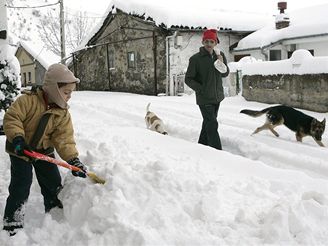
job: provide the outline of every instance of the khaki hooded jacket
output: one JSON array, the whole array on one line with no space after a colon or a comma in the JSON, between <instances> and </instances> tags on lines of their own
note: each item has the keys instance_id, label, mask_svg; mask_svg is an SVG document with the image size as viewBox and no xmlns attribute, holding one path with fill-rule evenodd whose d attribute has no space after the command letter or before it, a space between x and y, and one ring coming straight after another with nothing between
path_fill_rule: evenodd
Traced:
<instances>
[{"instance_id":1,"label":"khaki hooded jacket","mask_svg":"<svg viewBox=\"0 0 328 246\"><path fill-rule=\"evenodd\" d=\"M32 92L20 96L16 100L10 107L5 114L3 122L4 131L10 144L16 136L22 136L27 144L30 144L35 131L43 114L47 113L51 114L43 135L36 147L37 150L45 150L49 148L55 148L60 157L64 160L67 161L78 156L78 152L76 148L76 144L74 138L74 132L71 117L68 109L56 107L51 108L45 100L45 96L43 90L37 90L36 92ZM6 147L7 152L12 155L16 155ZM17 156L27 161L28 157Z\"/></svg>"}]
</instances>

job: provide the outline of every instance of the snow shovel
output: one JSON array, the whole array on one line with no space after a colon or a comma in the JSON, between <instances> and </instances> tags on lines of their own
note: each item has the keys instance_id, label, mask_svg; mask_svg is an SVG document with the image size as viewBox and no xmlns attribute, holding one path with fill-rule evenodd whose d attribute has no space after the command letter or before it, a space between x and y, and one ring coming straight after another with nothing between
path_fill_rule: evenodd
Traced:
<instances>
[{"instance_id":1,"label":"snow shovel","mask_svg":"<svg viewBox=\"0 0 328 246\"><path fill-rule=\"evenodd\" d=\"M40 160L46 161L50 163L56 164L56 165L64 167L73 171L80 171L85 172L79 168L69 164L67 162L58 160L54 158L42 154L37 152L24 150L24 154L33 158ZM95 173L86 171L86 173L89 178L95 183L105 184L105 180L97 176Z\"/></svg>"}]
</instances>

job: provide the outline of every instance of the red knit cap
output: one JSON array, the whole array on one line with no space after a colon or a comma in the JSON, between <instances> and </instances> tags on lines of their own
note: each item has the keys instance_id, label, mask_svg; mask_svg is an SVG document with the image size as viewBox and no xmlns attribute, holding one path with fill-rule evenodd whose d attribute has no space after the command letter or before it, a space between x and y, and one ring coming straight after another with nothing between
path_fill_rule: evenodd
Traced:
<instances>
[{"instance_id":1,"label":"red knit cap","mask_svg":"<svg viewBox=\"0 0 328 246\"><path fill-rule=\"evenodd\" d=\"M202 39L203 41L206 40L213 40L217 41L218 44L219 42L219 40L217 36L217 30L215 29L209 29L205 31L204 30Z\"/></svg>"}]
</instances>

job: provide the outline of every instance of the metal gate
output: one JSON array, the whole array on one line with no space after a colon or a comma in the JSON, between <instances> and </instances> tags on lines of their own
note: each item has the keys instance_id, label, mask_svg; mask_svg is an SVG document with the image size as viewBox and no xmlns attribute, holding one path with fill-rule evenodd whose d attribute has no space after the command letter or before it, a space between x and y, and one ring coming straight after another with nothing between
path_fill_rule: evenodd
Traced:
<instances>
[{"instance_id":1,"label":"metal gate","mask_svg":"<svg viewBox=\"0 0 328 246\"><path fill-rule=\"evenodd\" d=\"M183 94L185 90L184 89L185 74L183 73L179 74L177 74L173 75L173 81L174 91L174 95L179 95Z\"/></svg>"}]
</instances>

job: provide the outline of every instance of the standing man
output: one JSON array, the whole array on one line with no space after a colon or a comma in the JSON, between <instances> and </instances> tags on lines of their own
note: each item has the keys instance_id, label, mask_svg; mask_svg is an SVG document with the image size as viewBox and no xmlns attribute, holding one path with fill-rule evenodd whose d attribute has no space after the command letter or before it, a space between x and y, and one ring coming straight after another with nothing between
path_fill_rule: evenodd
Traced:
<instances>
[{"instance_id":1,"label":"standing man","mask_svg":"<svg viewBox=\"0 0 328 246\"><path fill-rule=\"evenodd\" d=\"M199 106L203 119L202 127L198 143L210 146L222 151L222 147L218 130L218 125L217 116L220 103L224 98L222 82L222 77L228 76L229 72L229 67L228 69L226 58L223 52L215 52L214 48L219 42L217 35L217 30L212 29L204 31L202 39L203 47L200 47L199 52L195 54L189 59L189 63L184 82L196 92L196 102Z\"/></svg>"}]
</instances>

